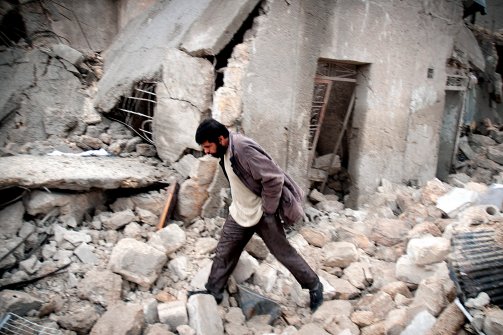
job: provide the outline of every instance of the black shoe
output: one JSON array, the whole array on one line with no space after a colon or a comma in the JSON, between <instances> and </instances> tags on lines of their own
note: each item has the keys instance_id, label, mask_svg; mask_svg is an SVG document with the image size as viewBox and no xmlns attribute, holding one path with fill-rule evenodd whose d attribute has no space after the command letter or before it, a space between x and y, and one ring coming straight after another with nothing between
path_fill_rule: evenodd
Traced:
<instances>
[{"instance_id":1,"label":"black shoe","mask_svg":"<svg viewBox=\"0 0 503 335\"><path fill-rule=\"evenodd\" d=\"M218 294L211 292L208 290L197 290L193 291L187 291L187 298L188 298L193 295L198 294L209 294L213 296L218 304L219 304L222 302L223 298L223 294Z\"/></svg>"},{"instance_id":2,"label":"black shoe","mask_svg":"<svg viewBox=\"0 0 503 335\"><path fill-rule=\"evenodd\" d=\"M309 293L310 293L310 308L312 312L316 311L319 306L322 305L323 301L323 286L321 282L319 281L314 289L311 289Z\"/></svg>"}]
</instances>

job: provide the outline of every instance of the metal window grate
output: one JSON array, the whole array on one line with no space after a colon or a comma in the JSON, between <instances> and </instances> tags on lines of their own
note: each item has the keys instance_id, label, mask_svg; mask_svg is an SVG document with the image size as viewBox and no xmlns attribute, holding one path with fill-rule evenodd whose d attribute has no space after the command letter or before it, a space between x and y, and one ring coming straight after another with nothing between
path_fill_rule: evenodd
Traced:
<instances>
[{"instance_id":1,"label":"metal window grate","mask_svg":"<svg viewBox=\"0 0 503 335\"><path fill-rule=\"evenodd\" d=\"M8 313L4 315L0 321L0 334L3 335L63 335L59 330L53 328L42 326L27 319L17 315L13 313Z\"/></svg>"}]
</instances>

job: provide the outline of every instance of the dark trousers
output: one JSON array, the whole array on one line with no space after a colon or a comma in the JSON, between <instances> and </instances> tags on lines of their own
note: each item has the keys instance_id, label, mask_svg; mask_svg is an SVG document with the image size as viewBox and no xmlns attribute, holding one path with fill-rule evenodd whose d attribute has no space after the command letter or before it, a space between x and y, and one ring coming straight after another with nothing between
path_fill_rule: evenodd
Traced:
<instances>
[{"instance_id":1,"label":"dark trousers","mask_svg":"<svg viewBox=\"0 0 503 335\"><path fill-rule=\"evenodd\" d=\"M257 233L262 239L274 257L289 270L303 288L311 289L315 288L319 279L317 275L306 262L288 242L285 232L281 223L277 219L274 225L266 224L262 218L259 223L254 226L245 228L236 223L233 218L229 215L222 229L221 236L216 249L216 253L206 287L208 291L218 294L222 293L227 283L228 278L232 273L244 248L251 238L254 233Z\"/></svg>"}]
</instances>

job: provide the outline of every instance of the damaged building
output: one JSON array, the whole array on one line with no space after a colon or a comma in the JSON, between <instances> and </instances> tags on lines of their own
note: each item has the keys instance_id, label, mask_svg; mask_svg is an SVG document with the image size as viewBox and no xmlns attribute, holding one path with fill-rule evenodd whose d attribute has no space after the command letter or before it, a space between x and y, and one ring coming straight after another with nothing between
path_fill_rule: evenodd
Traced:
<instances>
[{"instance_id":1,"label":"damaged building","mask_svg":"<svg viewBox=\"0 0 503 335\"><path fill-rule=\"evenodd\" d=\"M502 184L503 144L502 94L503 8L499 1L469 1L263 0L25 1L11 0L0 3L0 178L2 243L0 247L0 316L14 311L66 334L105 334L113 328L115 334L265 334L412 334L441 333L444 326L458 333L502 334L501 290L486 292L462 275L474 259L449 261L448 254L469 255L464 239L479 238L497 261L503 254L498 185ZM230 294L245 294L244 282L287 308L263 321L237 309L240 299L228 296L223 318L204 312L214 304L203 297L186 302L185 290L202 285L230 199L227 182L215 159L203 155L193 136L200 121L211 116L232 129L253 137L306 192L306 217L291 241L321 274L327 289L325 307L312 317L307 310L305 294L255 240L239 262ZM473 323L453 301L457 294L476 319ZM463 236L457 227L483 224ZM134 257L140 265L128 264L127 257ZM502 270L496 267L497 284Z\"/></svg>"}]
</instances>

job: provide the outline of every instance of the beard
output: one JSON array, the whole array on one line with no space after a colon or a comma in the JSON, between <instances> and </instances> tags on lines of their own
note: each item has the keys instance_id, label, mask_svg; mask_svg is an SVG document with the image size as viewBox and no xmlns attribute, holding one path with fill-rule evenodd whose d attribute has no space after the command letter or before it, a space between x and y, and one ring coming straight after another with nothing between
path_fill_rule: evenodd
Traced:
<instances>
[{"instance_id":1,"label":"beard","mask_svg":"<svg viewBox=\"0 0 503 335\"><path fill-rule=\"evenodd\" d=\"M212 157L223 159L224 156L227 150L227 147L224 146L219 143L216 143L217 149L216 153L210 155L214 156Z\"/></svg>"}]
</instances>

